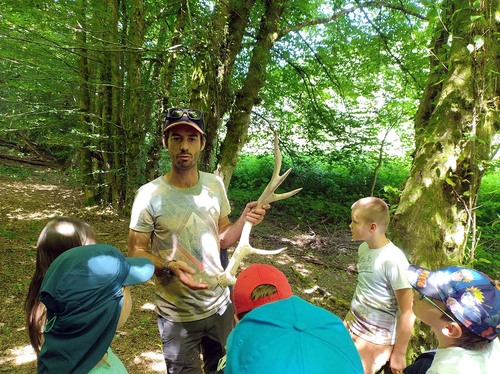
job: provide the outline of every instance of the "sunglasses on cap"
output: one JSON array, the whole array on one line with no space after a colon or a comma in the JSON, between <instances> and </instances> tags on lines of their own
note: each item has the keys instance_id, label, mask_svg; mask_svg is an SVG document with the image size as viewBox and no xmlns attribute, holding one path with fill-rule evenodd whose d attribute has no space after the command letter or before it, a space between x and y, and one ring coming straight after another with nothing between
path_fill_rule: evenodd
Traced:
<instances>
[{"instance_id":1,"label":"sunglasses on cap","mask_svg":"<svg viewBox=\"0 0 500 374\"><path fill-rule=\"evenodd\" d=\"M444 315L451 320L457 323L459 323L456 318L452 317L450 314L445 311L435 303L432 299L421 293L419 293L419 300L425 300L437 309Z\"/></svg>"},{"instance_id":2,"label":"sunglasses on cap","mask_svg":"<svg viewBox=\"0 0 500 374\"><path fill-rule=\"evenodd\" d=\"M195 120L199 120L203 118L203 114L202 112L198 110L180 107L172 107L174 108L169 108L167 111L167 119L177 119L181 118L185 113L189 119Z\"/></svg>"}]
</instances>

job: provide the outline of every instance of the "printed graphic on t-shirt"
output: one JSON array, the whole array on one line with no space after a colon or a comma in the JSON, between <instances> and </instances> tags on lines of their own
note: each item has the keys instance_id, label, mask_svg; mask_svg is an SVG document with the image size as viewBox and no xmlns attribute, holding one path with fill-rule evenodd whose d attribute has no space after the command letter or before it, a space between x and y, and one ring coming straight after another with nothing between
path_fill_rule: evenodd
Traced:
<instances>
[{"instance_id":1,"label":"printed graphic on t-shirt","mask_svg":"<svg viewBox=\"0 0 500 374\"><path fill-rule=\"evenodd\" d=\"M206 229L206 225L194 212L188 220L184 228L180 234L179 241L179 249L183 249L187 251L190 255L193 264L199 269L203 271L203 257L202 238L206 235L211 233Z\"/></svg>"},{"instance_id":2,"label":"printed graphic on t-shirt","mask_svg":"<svg viewBox=\"0 0 500 374\"><path fill-rule=\"evenodd\" d=\"M373 269L374 259L372 254L369 254L364 257L358 259L358 272L361 273L372 273Z\"/></svg>"}]
</instances>

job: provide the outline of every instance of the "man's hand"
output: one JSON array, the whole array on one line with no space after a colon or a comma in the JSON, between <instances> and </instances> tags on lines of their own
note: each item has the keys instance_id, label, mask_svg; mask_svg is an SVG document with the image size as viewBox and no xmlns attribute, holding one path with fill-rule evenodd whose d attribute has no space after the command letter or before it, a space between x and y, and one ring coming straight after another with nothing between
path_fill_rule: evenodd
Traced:
<instances>
[{"instance_id":1,"label":"man's hand","mask_svg":"<svg viewBox=\"0 0 500 374\"><path fill-rule=\"evenodd\" d=\"M270 204L264 204L262 208L256 208L257 202L258 201L252 201L254 202L249 202L246 206L244 211L245 219L254 225L261 223L266 213L266 210L270 208Z\"/></svg>"},{"instance_id":2,"label":"man's hand","mask_svg":"<svg viewBox=\"0 0 500 374\"><path fill-rule=\"evenodd\" d=\"M196 290L208 289L208 284L200 282L195 281L192 276L196 271L189 266L183 261L171 261L168 265L168 269L175 275L180 282L191 289Z\"/></svg>"}]
</instances>

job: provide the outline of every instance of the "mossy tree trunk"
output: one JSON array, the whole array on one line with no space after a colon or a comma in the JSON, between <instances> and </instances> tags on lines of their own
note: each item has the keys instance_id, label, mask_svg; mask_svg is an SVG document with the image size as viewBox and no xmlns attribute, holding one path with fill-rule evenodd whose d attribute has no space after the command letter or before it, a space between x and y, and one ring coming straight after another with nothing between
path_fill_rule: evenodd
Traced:
<instances>
[{"instance_id":1,"label":"mossy tree trunk","mask_svg":"<svg viewBox=\"0 0 500 374\"><path fill-rule=\"evenodd\" d=\"M416 146L412 168L394 217L391 234L395 242L410 254L413 262L434 268L454 263L462 263L469 255L467 245L473 224L478 192L483 174L492 156L491 146L493 138L500 128L500 86L498 80L500 69L500 46L497 41L500 23L496 17L500 4L499 0L476 2L474 6L467 0L445 0L441 7L441 20L436 31L431 56L430 73L415 121Z\"/></svg>"},{"instance_id":2,"label":"mossy tree trunk","mask_svg":"<svg viewBox=\"0 0 500 374\"><path fill-rule=\"evenodd\" d=\"M392 240L410 255L411 262L434 269L448 265L465 263L473 258L474 244L473 239L477 194L483 175L492 157L491 143L500 128L500 88L498 80L500 69L500 47L497 41L500 23L495 17L500 5L500 0L476 2L474 6L467 0L445 0L441 6L441 17L436 30L431 51L430 73L415 120L416 147L411 171L394 216L391 232ZM415 336L409 347L408 355L411 361L424 349L436 348L437 344L433 332L421 322L415 326Z\"/></svg>"},{"instance_id":3,"label":"mossy tree trunk","mask_svg":"<svg viewBox=\"0 0 500 374\"><path fill-rule=\"evenodd\" d=\"M91 91L89 79L89 66L87 44L87 24L86 20L87 4L86 0L82 0L80 6L76 24L80 25L80 32L76 34L77 45L79 50L78 65L78 71L81 82L79 86L79 101L81 116L81 133L86 139L82 141L82 145L78 152L77 156L80 163L79 167L81 171L81 178L85 199L85 205L92 205L98 203L98 199L96 195L97 191L94 187L95 183L94 181L92 160L93 160L91 149L92 147L92 137L90 136L93 132L91 116Z\"/></svg>"},{"instance_id":4,"label":"mossy tree trunk","mask_svg":"<svg viewBox=\"0 0 500 374\"><path fill-rule=\"evenodd\" d=\"M124 106L125 117L123 123L124 131L127 137L119 137L118 139L128 140L125 142L126 152L126 160L121 164L119 169L124 176L122 192L120 199L119 206L124 207L131 206L137 186L140 182L143 168L146 158L146 153L141 145L144 144L144 140L146 135L145 126L144 108L145 102L142 98L144 94L142 79L142 52L133 46L140 46L143 42L145 25L143 0L133 0L131 3L129 28L123 31L127 37L127 41L126 45L128 49L126 54L127 78L128 94L126 102ZM118 151L123 144L116 144L115 151ZM116 127L120 129L121 125ZM121 154L121 152L115 152Z\"/></svg>"},{"instance_id":5,"label":"mossy tree trunk","mask_svg":"<svg viewBox=\"0 0 500 374\"><path fill-rule=\"evenodd\" d=\"M234 67L238 53L242 51L242 42L245 35L255 0L247 0L245 1L217 2L211 19L212 29L210 36L210 41L207 46L211 51L203 51L203 56L200 56L198 67L193 73L193 92L191 100L194 107L204 108L206 127L206 143L201 162L201 169L210 172L214 167L214 160L218 146L218 135L223 119L234 99L231 94L231 80L234 75Z\"/></svg>"},{"instance_id":6,"label":"mossy tree trunk","mask_svg":"<svg viewBox=\"0 0 500 374\"><path fill-rule=\"evenodd\" d=\"M147 154L146 166L144 170L144 178L136 180L136 187L146 182L154 179L166 171L158 168L162 147L162 133L166 110L171 106L170 102L171 88L175 78L175 68L179 58L179 54L175 46L182 45L182 38L186 25L186 20L188 12L188 7L187 0L178 1L177 13L171 37L167 31L167 25L163 25L159 33L158 41L158 45L163 46L168 46L165 52L159 53L157 58L149 62L147 72L144 81L148 84L147 91L151 92L149 99L145 104L146 108L144 118L155 118L154 123L147 127L146 131L152 139L150 147ZM153 114L156 108L155 102L158 97L154 94L158 90L159 99L158 108L154 116Z\"/></svg>"},{"instance_id":7,"label":"mossy tree trunk","mask_svg":"<svg viewBox=\"0 0 500 374\"><path fill-rule=\"evenodd\" d=\"M265 3L266 8L262 16L260 28L257 35L255 44L249 66L248 72L241 88L236 94L235 102L227 122L227 133L221 148L220 155L218 160L220 173L223 177L226 188L229 186L230 180L237 162L238 155L245 143L247 138L251 112L253 108L259 102L258 94L265 81L266 75L266 68L270 60L270 52L276 41L278 39L280 19L285 7L287 0L274 0Z\"/></svg>"}]
</instances>

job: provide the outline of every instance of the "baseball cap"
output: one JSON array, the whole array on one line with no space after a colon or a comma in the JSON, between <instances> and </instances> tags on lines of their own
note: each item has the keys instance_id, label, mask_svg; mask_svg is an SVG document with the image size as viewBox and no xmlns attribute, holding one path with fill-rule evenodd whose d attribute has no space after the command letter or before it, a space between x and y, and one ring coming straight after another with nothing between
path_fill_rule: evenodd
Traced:
<instances>
[{"instance_id":1,"label":"baseball cap","mask_svg":"<svg viewBox=\"0 0 500 374\"><path fill-rule=\"evenodd\" d=\"M349 333L339 318L325 309L316 306L296 296L291 297L263 305L251 311L237 323L227 340L227 354L225 374L243 374L247 373L272 374L309 374L335 373L340 374L363 374L363 369L360 358Z\"/></svg>"},{"instance_id":2,"label":"baseball cap","mask_svg":"<svg viewBox=\"0 0 500 374\"><path fill-rule=\"evenodd\" d=\"M187 125L195 129L202 134L204 134L204 117L202 112L198 110L182 107L174 107L167 110L163 131L164 132L170 129L175 126L180 125Z\"/></svg>"},{"instance_id":3,"label":"baseball cap","mask_svg":"<svg viewBox=\"0 0 500 374\"><path fill-rule=\"evenodd\" d=\"M279 270L271 265L263 264L252 264L241 272L237 278L234 288L233 297L235 309L237 314L243 313L265 304L290 297L293 295L291 287L285 275ZM262 297L256 300L252 300L252 293L259 285L271 285L275 287L277 292L271 295Z\"/></svg>"},{"instance_id":4,"label":"baseball cap","mask_svg":"<svg viewBox=\"0 0 500 374\"><path fill-rule=\"evenodd\" d=\"M94 244L74 248L64 252L55 259L48 269L41 286L39 297L47 310L47 322L44 333L44 340L38 360L38 373L87 373L97 364L106 352L114 336L120 315L123 299L122 286L129 286L147 281L154 274L154 265L149 259L125 257L119 250L112 246L101 244Z\"/></svg>"},{"instance_id":5,"label":"baseball cap","mask_svg":"<svg viewBox=\"0 0 500 374\"><path fill-rule=\"evenodd\" d=\"M408 279L413 288L425 296L442 301L453 316L472 332L489 340L494 340L500 333L500 287L486 275L478 270L456 266L450 266L439 270L433 271L411 264L408 271Z\"/></svg>"}]
</instances>

